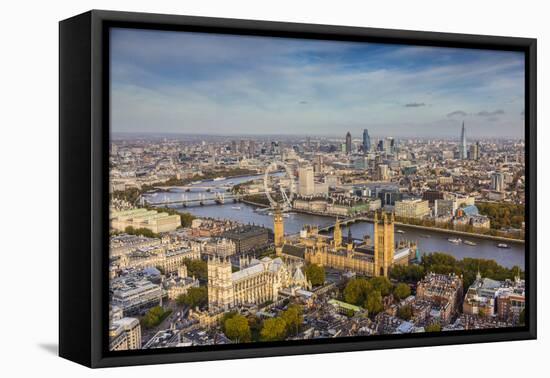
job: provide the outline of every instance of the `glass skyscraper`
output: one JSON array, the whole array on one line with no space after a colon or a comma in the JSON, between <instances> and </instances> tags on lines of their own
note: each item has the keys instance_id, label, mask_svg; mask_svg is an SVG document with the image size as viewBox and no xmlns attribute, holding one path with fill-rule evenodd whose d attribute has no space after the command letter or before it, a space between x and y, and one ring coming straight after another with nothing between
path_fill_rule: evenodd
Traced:
<instances>
[{"instance_id":1,"label":"glass skyscraper","mask_svg":"<svg viewBox=\"0 0 550 378\"><path fill-rule=\"evenodd\" d=\"M371 148L371 144L370 137L368 131L368 129L364 129L363 134L363 152L365 153L369 152Z\"/></svg>"}]
</instances>

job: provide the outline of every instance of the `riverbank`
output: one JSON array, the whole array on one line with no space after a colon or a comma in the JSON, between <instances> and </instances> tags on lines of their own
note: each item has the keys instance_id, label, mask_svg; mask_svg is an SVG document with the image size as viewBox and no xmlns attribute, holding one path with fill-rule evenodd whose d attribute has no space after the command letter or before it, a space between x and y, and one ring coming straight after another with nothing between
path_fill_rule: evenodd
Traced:
<instances>
[{"instance_id":1,"label":"riverbank","mask_svg":"<svg viewBox=\"0 0 550 378\"><path fill-rule=\"evenodd\" d=\"M495 241L509 242L512 243L525 244L525 241L521 239L510 238L499 236L489 235L485 234L473 233L463 231L440 228L427 226L409 224L395 221L394 225L404 228L413 228L417 229L422 230L432 231L445 234L465 236L473 238L477 238ZM293 211L300 213L311 215L328 217L329 218L335 218L336 216L327 214L323 214L315 212L304 210L293 209ZM373 223L373 219L365 217L364 220L359 220L359 222L364 221L371 223Z\"/></svg>"},{"instance_id":2,"label":"riverbank","mask_svg":"<svg viewBox=\"0 0 550 378\"><path fill-rule=\"evenodd\" d=\"M455 230L445 229L433 227L407 224L408 223L395 222L395 225L404 228L412 228L416 229L434 231L434 232L450 234L455 235L466 236L474 238L486 239L488 240L508 242L512 243L525 244L524 240L490 235L473 233Z\"/></svg>"}]
</instances>

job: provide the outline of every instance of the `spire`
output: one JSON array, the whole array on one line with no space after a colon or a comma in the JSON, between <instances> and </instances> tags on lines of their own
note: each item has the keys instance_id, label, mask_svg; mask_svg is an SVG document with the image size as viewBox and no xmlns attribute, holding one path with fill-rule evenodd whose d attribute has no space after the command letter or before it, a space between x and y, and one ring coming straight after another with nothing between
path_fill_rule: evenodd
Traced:
<instances>
[{"instance_id":1,"label":"spire","mask_svg":"<svg viewBox=\"0 0 550 378\"><path fill-rule=\"evenodd\" d=\"M333 234L334 244L335 248L339 248L341 246L342 240L342 234L338 217L337 216L335 224Z\"/></svg>"}]
</instances>

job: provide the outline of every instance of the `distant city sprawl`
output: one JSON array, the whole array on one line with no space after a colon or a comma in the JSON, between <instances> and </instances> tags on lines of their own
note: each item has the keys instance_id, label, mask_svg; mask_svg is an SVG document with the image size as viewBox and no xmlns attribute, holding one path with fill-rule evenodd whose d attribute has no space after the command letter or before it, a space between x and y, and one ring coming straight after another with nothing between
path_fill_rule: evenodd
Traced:
<instances>
[{"instance_id":1,"label":"distant city sprawl","mask_svg":"<svg viewBox=\"0 0 550 378\"><path fill-rule=\"evenodd\" d=\"M461 123L454 138L407 138L375 136L381 131L364 129L359 135L344 131L341 137L289 135L280 136L144 135L113 134L110 147L110 350L141 349L255 342L513 327L524 324L525 146L523 139L497 138L468 138L468 123Z\"/></svg>"}]
</instances>

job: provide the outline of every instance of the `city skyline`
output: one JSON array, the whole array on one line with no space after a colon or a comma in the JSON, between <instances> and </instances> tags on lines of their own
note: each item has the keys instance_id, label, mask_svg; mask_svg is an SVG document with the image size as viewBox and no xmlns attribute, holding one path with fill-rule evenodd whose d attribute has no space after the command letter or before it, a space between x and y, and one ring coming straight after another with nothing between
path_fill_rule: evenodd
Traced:
<instances>
[{"instance_id":1,"label":"city skyline","mask_svg":"<svg viewBox=\"0 0 550 378\"><path fill-rule=\"evenodd\" d=\"M111 124L113 132L149 132L187 134L199 130L206 135L213 134L236 135L272 133L274 129L283 136L299 128L301 134L339 135L333 131L336 127L343 135L347 130L358 139L366 127L373 136L381 129L385 134L401 137L456 137L460 125L465 120L469 138L498 137L523 138L524 59L521 53L492 51L290 39L122 29L114 29L111 36L112 49L111 82L112 109Z\"/></svg>"},{"instance_id":2,"label":"city skyline","mask_svg":"<svg viewBox=\"0 0 550 378\"><path fill-rule=\"evenodd\" d=\"M226 135L217 133L207 134L201 133L153 132L115 132L110 136L117 138L124 138L133 137L138 138L147 137L160 138L169 137L187 137L228 138L249 138L253 137L268 138L276 138L295 137L310 138L310 135L299 133L277 134L228 134ZM362 135L355 137L351 134L352 140L365 144L365 132L367 132L367 138L370 146L372 139L377 140L389 137L406 140L432 140L453 141L457 140L461 143L469 144L467 138L464 133L466 129L464 121L461 127L460 136L438 137L403 137L391 135L372 135L368 133L368 129L363 129ZM484 140L512 140L514 139L523 140L523 137L516 137L496 136L494 137L474 137L475 141ZM343 136L335 133L331 134L319 135L317 139L334 140L345 140L349 131Z\"/></svg>"}]
</instances>

